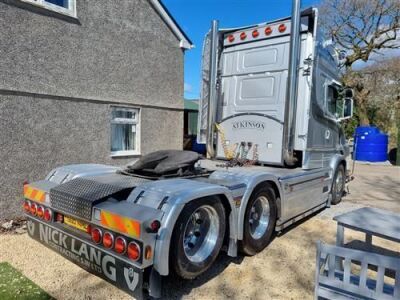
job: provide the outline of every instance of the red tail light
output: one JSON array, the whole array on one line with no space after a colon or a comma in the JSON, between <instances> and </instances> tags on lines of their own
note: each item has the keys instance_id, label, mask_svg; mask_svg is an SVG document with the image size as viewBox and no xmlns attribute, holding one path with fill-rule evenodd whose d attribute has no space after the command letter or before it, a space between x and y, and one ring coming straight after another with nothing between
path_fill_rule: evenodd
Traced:
<instances>
[{"instance_id":1,"label":"red tail light","mask_svg":"<svg viewBox=\"0 0 400 300\"><path fill-rule=\"evenodd\" d=\"M37 209L37 215L39 218L43 218L44 216L44 210L43 206L39 206Z\"/></svg>"},{"instance_id":2,"label":"red tail light","mask_svg":"<svg viewBox=\"0 0 400 300\"><path fill-rule=\"evenodd\" d=\"M127 254L130 259L135 261L139 259L140 255L140 249L139 245L135 242L130 242L128 246Z\"/></svg>"},{"instance_id":3,"label":"red tail light","mask_svg":"<svg viewBox=\"0 0 400 300\"><path fill-rule=\"evenodd\" d=\"M121 254L125 253L127 245L127 244L124 238L120 237L117 237L115 241L114 249L117 253Z\"/></svg>"},{"instance_id":4,"label":"red tail light","mask_svg":"<svg viewBox=\"0 0 400 300\"><path fill-rule=\"evenodd\" d=\"M282 33L286 31L286 25L284 24L280 24L278 28L278 30L281 34Z\"/></svg>"},{"instance_id":5,"label":"red tail light","mask_svg":"<svg viewBox=\"0 0 400 300\"><path fill-rule=\"evenodd\" d=\"M228 37L228 41L231 42L233 42L235 39L234 35L229 35Z\"/></svg>"},{"instance_id":6,"label":"red tail light","mask_svg":"<svg viewBox=\"0 0 400 300\"><path fill-rule=\"evenodd\" d=\"M35 203L31 203L30 208L30 212L32 215L36 215L37 209L37 205Z\"/></svg>"},{"instance_id":7,"label":"red tail light","mask_svg":"<svg viewBox=\"0 0 400 300\"><path fill-rule=\"evenodd\" d=\"M245 32L242 32L240 35L240 39L242 40L246 39L247 36Z\"/></svg>"},{"instance_id":8,"label":"red tail light","mask_svg":"<svg viewBox=\"0 0 400 300\"><path fill-rule=\"evenodd\" d=\"M258 30L254 30L252 33L252 35L255 39L256 38L260 35L259 34Z\"/></svg>"},{"instance_id":9,"label":"red tail light","mask_svg":"<svg viewBox=\"0 0 400 300\"><path fill-rule=\"evenodd\" d=\"M114 241L114 237L110 232L106 232L104 235L103 240L103 246L106 248L112 248Z\"/></svg>"},{"instance_id":10,"label":"red tail light","mask_svg":"<svg viewBox=\"0 0 400 300\"><path fill-rule=\"evenodd\" d=\"M93 242L95 242L96 244L100 244L102 239L102 231L100 229L96 228L95 228L91 231L91 235Z\"/></svg>"},{"instance_id":11,"label":"red tail light","mask_svg":"<svg viewBox=\"0 0 400 300\"><path fill-rule=\"evenodd\" d=\"M265 30L265 35L267 35L267 36L271 34L272 32L272 28L270 27L266 27Z\"/></svg>"},{"instance_id":12,"label":"red tail light","mask_svg":"<svg viewBox=\"0 0 400 300\"><path fill-rule=\"evenodd\" d=\"M58 213L56 215L56 221L60 223L63 223L64 221L64 216L62 214Z\"/></svg>"},{"instance_id":13,"label":"red tail light","mask_svg":"<svg viewBox=\"0 0 400 300\"><path fill-rule=\"evenodd\" d=\"M52 211L48 208L46 208L44 212L44 220L48 222L50 222L52 219Z\"/></svg>"},{"instance_id":14,"label":"red tail light","mask_svg":"<svg viewBox=\"0 0 400 300\"><path fill-rule=\"evenodd\" d=\"M27 201L25 201L23 205L23 207L25 211L25 212L29 213L30 211L30 203Z\"/></svg>"}]
</instances>

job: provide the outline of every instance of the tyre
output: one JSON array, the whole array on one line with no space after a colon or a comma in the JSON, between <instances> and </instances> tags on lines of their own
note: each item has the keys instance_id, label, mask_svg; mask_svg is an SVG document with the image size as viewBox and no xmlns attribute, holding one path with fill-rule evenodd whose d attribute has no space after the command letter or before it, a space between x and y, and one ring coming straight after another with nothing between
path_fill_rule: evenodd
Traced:
<instances>
[{"instance_id":1,"label":"tyre","mask_svg":"<svg viewBox=\"0 0 400 300\"><path fill-rule=\"evenodd\" d=\"M332 199L331 200L331 204L335 205L341 202L342 198L344 194L345 186L345 170L343 164L339 164L337 168L334 175L331 190Z\"/></svg>"},{"instance_id":2,"label":"tyre","mask_svg":"<svg viewBox=\"0 0 400 300\"><path fill-rule=\"evenodd\" d=\"M273 189L270 184L266 184L261 187L255 189L248 202L244 219L244 233L243 240L241 243L241 251L248 255L254 255L264 249L269 243L272 237L274 230L277 217L276 196Z\"/></svg>"},{"instance_id":3,"label":"tyre","mask_svg":"<svg viewBox=\"0 0 400 300\"><path fill-rule=\"evenodd\" d=\"M209 197L195 200L185 206L178 219L174 229L171 241L171 248L170 265L175 274L185 279L193 279L208 269L218 256L223 243L226 226L226 218L224 206L217 197Z\"/></svg>"}]
</instances>

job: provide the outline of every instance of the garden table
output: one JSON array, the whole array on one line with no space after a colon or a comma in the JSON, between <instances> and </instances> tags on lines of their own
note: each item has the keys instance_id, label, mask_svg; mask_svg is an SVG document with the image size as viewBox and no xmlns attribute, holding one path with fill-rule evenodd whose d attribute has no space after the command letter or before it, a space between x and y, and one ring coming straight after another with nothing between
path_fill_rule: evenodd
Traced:
<instances>
[{"instance_id":1,"label":"garden table","mask_svg":"<svg viewBox=\"0 0 400 300\"><path fill-rule=\"evenodd\" d=\"M337 229L336 246L344 246L344 229L346 228L365 233L367 250L372 249L372 237L375 236L395 242L400 243L400 215L386 210L376 208L364 207L332 218L337 222Z\"/></svg>"}]
</instances>

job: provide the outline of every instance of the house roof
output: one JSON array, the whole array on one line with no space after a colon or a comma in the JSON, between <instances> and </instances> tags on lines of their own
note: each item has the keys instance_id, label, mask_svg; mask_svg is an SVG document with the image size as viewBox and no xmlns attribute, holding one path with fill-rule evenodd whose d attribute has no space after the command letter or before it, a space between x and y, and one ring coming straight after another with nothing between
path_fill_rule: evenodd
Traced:
<instances>
[{"instance_id":1,"label":"house roof","mask_svg":"<svg viewBox=\"0 0 400 300\"><path fill-rule=\"evenodd\" d=\"M180 44L180 47L184 49L189 49L194 48L194 46L192 42L181 28L176 21L172 16L161 0L149 0L149 1L153 7L167 25L179 40Z\"/></svg>"}]
</instances>

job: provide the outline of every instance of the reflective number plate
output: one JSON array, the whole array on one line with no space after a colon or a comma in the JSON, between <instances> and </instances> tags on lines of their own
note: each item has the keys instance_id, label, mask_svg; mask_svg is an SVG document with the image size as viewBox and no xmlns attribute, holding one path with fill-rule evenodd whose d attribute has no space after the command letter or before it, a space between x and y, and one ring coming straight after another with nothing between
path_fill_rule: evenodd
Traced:
<instances>
[{"instance_id":1,"label":"reflective number plate","mask_svg":"<svg viewBox=\"0 0 400 300\"><path fill-rule=\"evenodd\" d=\"M89 224L86 223L79 220L77 220L68 216L64 216L64 223L68 225L76 228L85 232L87 232Z\"/></svg>"}]
</instances>

